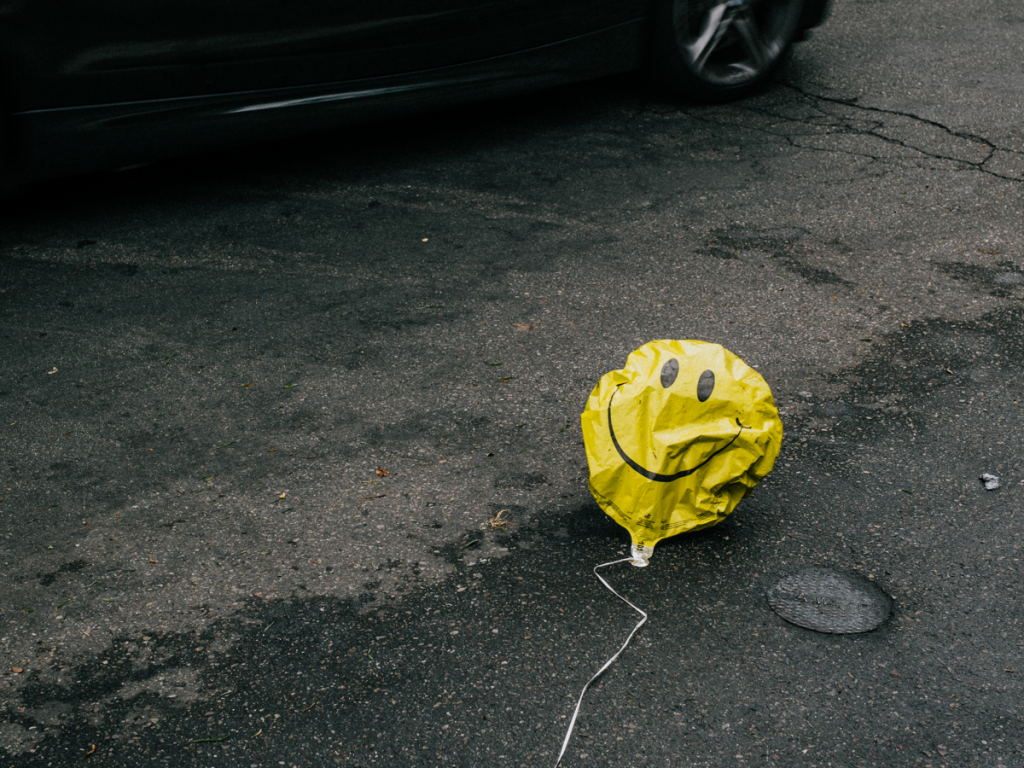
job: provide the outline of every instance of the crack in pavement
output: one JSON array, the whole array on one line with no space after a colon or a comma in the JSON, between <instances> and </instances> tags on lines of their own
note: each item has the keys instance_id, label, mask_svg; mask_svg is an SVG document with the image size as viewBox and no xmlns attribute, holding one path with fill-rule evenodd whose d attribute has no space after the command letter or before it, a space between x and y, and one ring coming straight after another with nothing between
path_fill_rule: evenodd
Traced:
<instances>
[{"instance_id":1,"label":"crack in pavement","mask_svg":"<svg viewBox=\"0 0 1024 768\"><path fill-rule=\"evenodd\" d=\"M868 106L864 106L854 103L856 99L851 100L839 99L811 93L795 85L784 83L784 87L794 90L806 97L815 100L838 104L862 110L910 118L916 121L924 123L940 129L953 136L978 142L988 146L994 146L986 139L971 133L956 131L941 123L911 113Z\"/></svg>"},{"instance_id":2,"label":"crack in pavement","mask_svg":"<svg viewBox=\"0 0 1024 768\"><path fill-rule=\"evenodd\" d=\"M997 151L1020 155L1024 153L1016 150L1002 148L985 138L969 132L955 130L939 122L912 113L857 104L850 100L835 98L812 93L798 86L782 82L783 86L811 100L835 104L862 111L906 118L942 131L952 137L968 141L988 149L983 160L977 161L954 157L933 152L900 139L879 133L877 129L856 132L865 135L870 135L892 144L916 151L932 158L965 164L990 175L1009 181L1022 182L1024 178L1002 174L985 167ZM880 123L878 127L882 127L885 123Z\"/></svg>"},{"instance_id":3,"label":"crack in pavement","mask_svg":"<svg viewBox=\"0 0 1024 768\"><path fill-rule=\"evenodd\" d=\"M999 146L984 137L965 131L958 131L942 123L907 112L860 105L848 100L815 94L788 83L778 83L804 98L808 106L830 124L816 124L820 132L813 136L834 136L851 135L869 137L918 153L923 157L957 164L961 168L977 170L999 179L1015 182L1024 182L1024 170L1018 175L1001 172L987 165L999 153L1024 157L1024 152ZM869 114L884 115L905 119L941 132L951 138L970 143L976 151L983 151L984 156L977 160L929 149L911 140L886 133L886 122L880 119L865 120L866 125L856 125L852 118L824 109L822 104L832 104ZM769 126L751 126L747 127L783 140L794 148L866 158L881 163L891 164L891 158L875 155L867 151L837 147L816 146L800 141L801 137L784 130L774 130ZM779 110L777 104L767 107L742 104L737 107L748 112L789 122L809 124L808 118L798 118ZM686 110L681 113L696 121L722 125L726 123L714 115ZM898 128L890 127L892 133Z\"/></svg>"}]
</instances>

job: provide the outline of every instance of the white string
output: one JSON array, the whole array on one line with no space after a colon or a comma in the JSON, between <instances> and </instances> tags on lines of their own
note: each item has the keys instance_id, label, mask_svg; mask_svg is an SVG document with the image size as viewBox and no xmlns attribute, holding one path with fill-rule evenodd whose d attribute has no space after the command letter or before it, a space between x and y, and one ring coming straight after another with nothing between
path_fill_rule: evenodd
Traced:
<instances>
[{"instance_id":1,"label":"white string","mask_svg":"<svg viewBox=\"0 0 1024 768\"><path fill-rule=\"evenodd\" d=\"M648 618L647 614L621 595L597 572L599 568L625 562L632 561L632 556L618 560L607 562L594 567L593 571L597 577L613 594L639 613L643 617L634 628L618 651L587 681L582 690L570 723L557 760L554 767L557 768L567 748L585 694L590 684L609 668L627 646L632 638Z\"/></svg>"}]
</instances>

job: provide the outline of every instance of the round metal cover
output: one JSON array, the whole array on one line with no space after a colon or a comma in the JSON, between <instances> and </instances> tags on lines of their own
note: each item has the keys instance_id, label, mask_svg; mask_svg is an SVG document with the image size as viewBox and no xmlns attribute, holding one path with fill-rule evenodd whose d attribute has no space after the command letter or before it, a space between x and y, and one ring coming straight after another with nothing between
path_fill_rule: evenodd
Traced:
<instances>
[{"instance_id":1,"label":"round metal cover","mask_svg":"<svg viewBox=\"0 0 1024 768\"><path fill-rule=\"evenodd\" d=\"M823 568L810 568L782 579L767 592L769 606L783 619L798 626L825 633L842 634L862 633L876 629L890 616L891 600L876 584L864 578Z\"/></svg>"}]
</instances>

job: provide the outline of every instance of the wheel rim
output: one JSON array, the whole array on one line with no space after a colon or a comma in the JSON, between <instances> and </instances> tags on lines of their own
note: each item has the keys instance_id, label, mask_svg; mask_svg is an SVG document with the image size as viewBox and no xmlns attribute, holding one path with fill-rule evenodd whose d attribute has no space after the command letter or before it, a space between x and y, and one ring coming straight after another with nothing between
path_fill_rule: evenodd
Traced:
<instances>
[{"instance_id":1,"label":"wheel rim","mask_svg":"<svg viewBox=\"0 0 1024 768\"><path fill-rule=\"evenodd\" d=\"M680 52L693 73L710 84L725 86L740 86L758 79L776 63L792 38L800 8L800 0L684 0L676 3L674 24Z\"/></svg>"}]
</instances>

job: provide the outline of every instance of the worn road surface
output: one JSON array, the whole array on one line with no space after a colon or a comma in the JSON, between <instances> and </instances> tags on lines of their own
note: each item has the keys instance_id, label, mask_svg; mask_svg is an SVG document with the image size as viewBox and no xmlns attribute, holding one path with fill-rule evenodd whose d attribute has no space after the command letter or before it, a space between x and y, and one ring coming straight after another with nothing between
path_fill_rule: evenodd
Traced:
<instances>
[{"instance_id":1,"label":"worn road surface","mask_svg":"<svg viewBox=\"0 0 1024 768\"><path fill-rule=\"evenodd\" d=\"M589 691L563 766L1023 766L1021 540L1024 529L1024 101L1020 97L1024 12L1018 0L838 1L833 16L762 96L709 108L671 101L634 75L360 129L35 186L0 216L0 766L553 766L580 689L633 628L637 615L597 583L591 567L624 555L629 537L591 501L578 417L591 387L640 343L664 337L722 343L759 370L774 390L787 433L775 470L723 525L660 543L647 570L617 564L603 573L651 617L619 660ZM874 580L892 599L892 616L874 632L835 636L797 627L773 614L764 595L783 577L814 565ZM1002 487L986 491L981 474L999 475Z\"/></svg>"}]
</instances>

